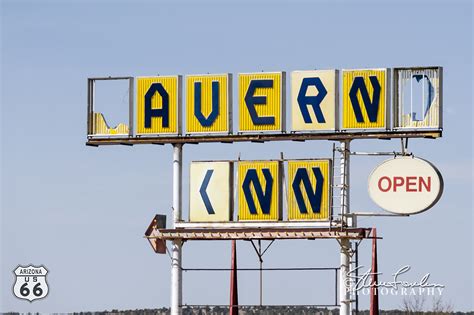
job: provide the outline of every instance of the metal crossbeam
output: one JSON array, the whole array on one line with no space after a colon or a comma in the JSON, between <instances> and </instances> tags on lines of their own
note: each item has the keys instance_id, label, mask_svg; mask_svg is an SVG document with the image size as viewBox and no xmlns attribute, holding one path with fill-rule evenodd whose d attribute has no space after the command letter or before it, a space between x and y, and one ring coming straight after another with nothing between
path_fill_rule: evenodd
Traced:
<instances>
[{"instance_id":1,"label":"metal crossbeam","mask_svg":"<svg viewBox=\"0 0 474 315\"><path fill-rule=\"evenodd\" d=\"M390 131L350 132L314 133L290 133L268 134L259 134L251 135L245 134L215 135L183 136L178 137L162 136L150 138L144 137L138 138L108 138L90 137L85 144L91 146L110 145L127 145L150 144L166 144L205 143L220 142L224 143L241 142L246 142L285 141L327 140L339 141L341 140L364 139L380 139L403 138L438 138L442 136L442 130L415 130L411 131Z\"/></svg>"},{"instance_id":2,"label":"metal crossbeam","mask_svg":"<svg viewBox=\"0 0 474 315\"><path fill-rule=\"evenodd\" d=\"M149 239L170 240L174 240L178 239L185 240L244 240L263 239L267 240L278 239L360 239L369 238L370 229L361 228L339 229L305 228L297 229L299 228L290 229L266 228L262 229L254 228L247 228L243 229L157 229L145 237Z\"/></svg>"}]
</instances>

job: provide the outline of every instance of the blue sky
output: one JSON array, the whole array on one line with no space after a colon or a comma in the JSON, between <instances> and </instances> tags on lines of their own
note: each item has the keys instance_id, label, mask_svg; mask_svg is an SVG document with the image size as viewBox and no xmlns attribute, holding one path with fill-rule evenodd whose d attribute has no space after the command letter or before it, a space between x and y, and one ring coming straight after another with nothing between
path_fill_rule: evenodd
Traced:
<instances>
[{"instance_id":1,"label":"blue sky","mask_svg":"<svg viewBox=\"0 0 474 315\"><path fill-rule=\"evenodd\" d=\"M171 146L86 147L86 78L97 76L212 73L347 68L440 65L444 67L444 134L440 140L410 140L410 150L438 166L444 176L445 190L441 201L430 211L407 218L360 219L360 226L376 226L383 239L379 244L379 270L387 276L407 263L413 267L408 280L415 281L429 271L432 281L446 285L443 295L458 310L472 310L473 283L472 150L472 3L467 1L268 1L197 1L193 2L125 1L3 1L1 5L1 194L0 311L21 311L60 312L147 308L169 306L170 261L168 257L155 255L141 236L155 212L171 215ZM281 151L289 158L330 157L332 143L325 141L304 143L280 143L204 144L184 147L184 183L186 188L189 164L192 160L235 159L240 153L244 159L276 159ZM334 301L332 275L311 273L265 274L265 304L324 304ZM336 266L339 262L337 241L282 241L275 244L264 259L266 267L311 266ZM184 273L184 302L188 304L228 304L228 274ZM12 296L13 272L17 264L44 264L49 270L50 294L46 299L30 303ZM230 263L230 244L225 242L185 243L183 261L185 267L228 267ZM368 174L383 158L354 157L352 167L352 210L377 210L368 196L366 186ZM240 273L239 296L241 304L258 304L258 274ZM352 148L359 151L399 150L399 141L354 141ZM258 260L248 242L238 242L239 267L256 267ZM381 298L382 308L398 308L403 301L398 295ZM368 266L370 259L369 241L361 244L361 263ZM184 214L188 205L185 188ZM367 307L367 297L360 304Z\"/></svg>"}]
</instances>

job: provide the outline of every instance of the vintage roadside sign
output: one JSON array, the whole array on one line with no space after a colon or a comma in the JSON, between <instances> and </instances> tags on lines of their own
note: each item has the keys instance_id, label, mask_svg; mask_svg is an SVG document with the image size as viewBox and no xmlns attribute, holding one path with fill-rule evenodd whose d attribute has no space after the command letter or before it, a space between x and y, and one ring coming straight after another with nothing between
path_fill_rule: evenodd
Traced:
<instances>
[{"instance_id":1,"label":"vintage roadside sign","mask_svg":"<svg viewBox=\"0 0 474 315\"><path fill-rule=\"evenodd\" d=\"M399 157L385 161L374 169L370 175L368 183L369 195L376 204L387 211L398 214L416 214L427 210L436 204L443 192L443 180L440 172L434 165L423 159L410 156Z\"/></svg>"},{"instance_id":2,"label":"vintage roadside sign","mask_svg":"<svg viewBox=\"0 0 474 315\"><path fill-rule=\"evenodd\" d=\"M13 292L16 297L20 299L25 299L31 302L34 300L41 299L47 296L49 290L46 278L48 271L44 266L37 266L31 265L27 266L23 266L19 265L14 271L16 278L15 283L13 288Z\"/></svg>"}]
</instances>

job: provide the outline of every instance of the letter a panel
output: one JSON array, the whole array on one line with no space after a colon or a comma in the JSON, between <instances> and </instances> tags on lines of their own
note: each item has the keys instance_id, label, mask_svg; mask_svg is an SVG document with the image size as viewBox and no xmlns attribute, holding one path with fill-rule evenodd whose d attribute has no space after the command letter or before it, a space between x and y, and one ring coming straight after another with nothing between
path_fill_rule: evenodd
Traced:
<instances>
[{"instance_id":1,"label":"letter a panel","mask_svg":"<svg viewBox=\"0 0 474 315\"><path fill-rule=\"evenodd\" d=\"M192 162L190 168L190 202L189 206L190 214L189 218L190 222L225 222L232 221L232 200L233 166L232 162Z\"/></svg>"},{"instance_id":2,"label":"letter a panel","mask_svg":"<svg viewBox=\"0 0 474 315\"><path fill-rule=\"evenodd\" d=\"M247 132L252 133L274 131L276 132L285 130L285 72L274 72L270 73L261 73L239 74L239 132Z\"/></svg>"},{"instance_id":3,"label":"letter a panel","mask_svg":"<svg viewBox=\"0 0 474 315\"><path fill-rule=\"evenodd\" d=\"M231 121L232 111L232 94L231 96L232 76L229 74L219 74L217 75L191 75L186 77L186 133L190 134L195 133L203 133L207 134L216 133L232 133L232 127Z\"/></svg>"},{"instance_id":4,"label":"letter a panel","mask_svg":"<svg viewBox=\"0 0 474 315\"><path fill-rule=\"evenodd\" d=\"M315 71L294 71L291 75L291 93L292 131L335 131L338 127L338 109L339 103L338 99L339 95L339 87L338 70L317 70Z\"/></svg>"},{"instance_id":5,"label":"letter a panel","mask_svg":"<svg viewBox=\"0 0 474 315\"><path fill-rule=\"evenodd\" d=\"M136 109L137 125L136 131L137 136L154 135L177 135L181 133L181 119L180 115L181 109L181 76L162 76L158 77L139 77L136 79L137 83L137 105Z\"/></svg>"},{"instance_id":6,"label":"letter a panel","mask_svg":"<svg viewBox=\"0 0 474 315\"><path fill-rule=\"evenodd\" d=\"M355 129L389 129L390 125L389 121L390 117L390 108L389 104L390 100L389 94L390 78L389 69L363 69L361 70L343 70L343 86L342 91L343 95L342 100L343 105L342 112L342 128L346 130Z\"/></svg>"},{"instance_id":7,"label":"letter a panel","mask_svg":"<svg viewBox=\"0 0 474 315\"><path fill-rule=\"evenodd\" d=\"M281 163L277 161L247 161L238 163L238 221L276 221L281 220L282 216L281 199L281 181L280 177L281 171Z\"/></svg>"},{"instance_id":8,"label":"letter a panel","mask_svg":"<svg viewBox=\"0 0 474 315\"><path fill-rule=\"evenodd\" d=\"M296 160L288 162L288 189L289 193L288 200L288 218L290 221L307 220L328 220L330 215L331 201L331 195L330 191L331 187L332 173L331 160Z\"/></svg>"}]
</instances>

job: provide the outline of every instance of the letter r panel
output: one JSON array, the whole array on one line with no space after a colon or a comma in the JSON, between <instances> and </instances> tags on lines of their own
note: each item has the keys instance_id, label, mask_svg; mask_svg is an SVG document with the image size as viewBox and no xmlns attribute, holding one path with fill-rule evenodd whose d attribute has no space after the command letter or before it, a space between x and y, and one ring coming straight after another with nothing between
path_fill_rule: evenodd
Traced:
<instances>
[{"instance_id":1,"label":"letter r panel","mask_svg":"<svg viewBox=\"0 0 474 315\"><path fill-rule=\"evenodd\" d=\"M339 70L315 70L313 71L293 71L291 74L291 126L292 131L334 131L338 129L339 85ZM320 111L325 121L318 120L317 114L316 110ZM304 80L311 80L309 85L306 90ZM317 84L313 81L316 80Z\"/></svg>"},{"instance_id":2,"label":"letter r panel","mask_svg":"<svg viewBox=\"0 0 474 315\"><path fill-rule=\"evenodd\" d=\"M342 70L342 130L364 130L379 129L384 130L390 128L390 69L362 69L358 70Z\"/></svg>"},{"instance_id":3,"label":"letter r panel","mask_svg":"<svg viewBox=\"0 0 474 315\"><path fill-rule=\"evenodd\" d=\"M238 163L238 179L237 183L238 197L238 221L278 221L282 219L281 194L281 173L282 164L277 161L242 161ZM271 174L271 187L267 187L267 181L270 177ZM257 181L253 175L257 173ZM256 213L252 213L254 209ZM268 202L270 203L268 208Z\"/></svg>"},{"instance_id":4,"label":"letter r panel","mask_svg":"<svg viewBox=\"0 0 474 315\"><path fill-rule=\"evenodd\" d=\"M329 220L331 209L331 192L332 170L332 161L328 159L322 160L294 160L288 162L288 180L287 184L288 190L288 219L291 221L301 221L305 220L310 221L324 221ZM311 198L320 201L320 205L319 212L313 210ZM312 189L308 192L304 181L308 178ZM318 192L317 185L322 184L322 191L321 196L315 196ZM297 177L298 169L301 176L302 170L308 177L306 178ZM318 183L316 177L322 175L323 183ZM304 212L300 204L304 202L304 208ZM295 191L295 185L300 188ZM314 172L313 168L321 172Z\"/></svg>"},{"instance_id":5,"label":"letter r panel","mask_svg":"<svg viewBox=\"0 0 474 315\"><path fill-rule=\"evenodd\" d=\"M182 89L181 82L181 76L159 76L155 77L136 77L136 106L135 110L136 124L136 136L159 135L177 135L181 134L181 93ZM168 102L168 111L163 111L157 116L151 117L151 125L148 126L149 118L147 122L147 106L151 106L151 110L156 112L164 108L163 100ZM164 99L158 90L167 95ZM159 86L159 89L153 89L153 86ZM168 115L167 119L163 119L163 115ZM150 100L151 95L151 104L147 104Z\"/></svg>"},{"instance_id":6,"label":"letter r panel","mask_svg":"<svg viewBox=\"0 0 474 315\"><path fill-rule=\"evenodd\" d=\"M286 76L285 72L268 72L266 73L242 73L238 75L238 101L239 123L239 132L246 133L271 132L285 131L285 120Z\"/></svg>"},{"instance_id":7,"label":"letter r panel","mask_svg":"<svg viewBox=\"0 0 474 315\"><path fill-rule=\"evenodd\" d=\"M186 76L186 134L227 134L232 133L232 74L207 74L205 75L192 75ZM200 84L200 101L198 97L199 91L196 91L196 84ZM213 107L213 104L218 104L217 109ZM202 123L207 121L207 125Z\"/></svg>"}]
</instances>

